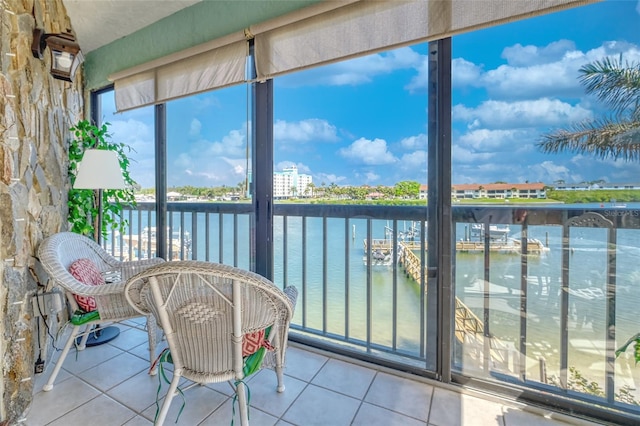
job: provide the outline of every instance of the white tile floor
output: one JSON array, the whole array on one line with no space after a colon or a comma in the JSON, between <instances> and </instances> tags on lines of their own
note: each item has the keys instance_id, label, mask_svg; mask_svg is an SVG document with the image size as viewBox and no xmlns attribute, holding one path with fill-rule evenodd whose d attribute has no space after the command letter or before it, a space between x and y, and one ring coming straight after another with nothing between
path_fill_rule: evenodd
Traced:
<instances>
[{"instance_id":1,"label":"white tile floor","mask_svg":"<svg viewBox=\"0 0 640 426\"><path fill-rule=\"evenodd\" d=\"M467 425L494 425L509 426L591 424L574 418L492 398L488 399L458 392L453 388L399 374L379 367L353 363L328 354L293 345L288 349L284 393L277 394L275 372L263 370L249 378L250 398L250 420L252 425L365 425L369 426L420 425L446 426ZM151 425L154 418L158 376L148 376L146 332L130 327L128 323L118 325L122 331L120 336L108 344L90 348L76 354L73 350L67 358L52 390L46 393L41 390L52 368L37 376L33 403L23 423L30 426L53 425L77 426ZM178 395L174 399L165 424L189 425L231 425L233 393L229 383L191 388L185 392L186 403L177 423L173 423L183 402ZM169 386L164 382L163 393ZM235 424L240 424L236 414Z\"/></svg>"}]
</instances>

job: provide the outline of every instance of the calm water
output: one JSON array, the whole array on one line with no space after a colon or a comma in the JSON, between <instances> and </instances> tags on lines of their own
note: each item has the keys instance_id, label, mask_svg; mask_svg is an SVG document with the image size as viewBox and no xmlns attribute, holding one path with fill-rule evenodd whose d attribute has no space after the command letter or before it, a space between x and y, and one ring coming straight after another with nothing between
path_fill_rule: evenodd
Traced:
<instances>
[{"instance_id":1,"label":"calm water","mask_svg":"<svg viewBox=\"0 0 640 426\"><path fill-rule=\"evenodd\" d=\"M301 218L287 217L285 249L285 226L280 216L274 219L274 282L295 285L300 291L294 322L314 329L365 340L369 320L372 342L391 346L393 339L393 323L397 324L397 347L409 353L418 354L420 347L420 289L417 283L406 277L401 267L397 268L394 282L393 266L371 266L371 294L368 300L367 268L363 262L366 221L362 219L328 219L325 232L321 218L308 218L304 227ZM604 337L606 267L607 261L606 230L581 228L571 230L571 252L569 262L570 287L577 292L570 296L571 316L569 335L569 365L576 365L597 381L604 377L603 347ZM529 236L545 243L549 251L539 256L529 256L527 263L527 367L533 379L537 380L538 357L545 357L549 375L559 370L560 326L559 284L562 271L562 228L558 226L529 226ZM490 258L489 281L489 325L491 333L506 343L518 348L520 333L521 256L491 253ZM616 326L619 343L640 330L637 324L637 308L640 304L640 230L620 230L617 235L616 266ZM205 217L201 214L197 217L198 235L194 248L195 257L250 268L249 251L249 217L238 217L236 234L232 215L223 216L221 233L218 215L210 215L209 247L204 237ZM458 253L455 260L455 276L456 294L479 318L483 318L485 297L477 292L484 289L484 254ZM374 221L372 238L384 238L387 221ZM456 226L456 241L466 237L465 223ZM519 238L521 228L511 224L510 237ZM184 230L192 230L190 218L185 215ZM174 230L180 226L179 217L176 213L173 220ZM579 207L598 208L601 204L590 204ZM367 318L367 302L371 307L371 318ZM134 219L132 226L135 234L139 226ZM400 230L411 225L400 222L398 226Z\"/></svg>"}]
</instances>

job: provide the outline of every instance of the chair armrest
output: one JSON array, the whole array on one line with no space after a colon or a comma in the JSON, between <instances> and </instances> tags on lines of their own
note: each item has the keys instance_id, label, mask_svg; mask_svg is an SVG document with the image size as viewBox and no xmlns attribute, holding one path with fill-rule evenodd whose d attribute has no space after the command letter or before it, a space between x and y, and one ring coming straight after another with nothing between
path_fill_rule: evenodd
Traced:
<instances>
[{"instance_id":1,"label":"chair armrest","mask_svg":"<svg viewBox=\"0 0 640 426\"><path fill-rule=\"evenodd\" d=\"M165 262L165 260L156 256L155 258L137 260L129 261L123 261L120 266L124 268L139 267L144 269L150 266Z\"/></svg>"},{"instance_id":2,"label":"chair armrest","mask_svg":"<svg viewBox=\"0 0 640 426\"><path fill-rule=\"evenodd\" d=\"M82 296L106 296L115 294L119 294L123 293L126 282L124 281L119 281L110 283L106 283L101 285L87 285L77 280L77 283L73 290L67 290L73 293L71 294Z\"/></svg>"},{"instance_id":3,"label":"chair armrest","mask_svg":"<svg viewBox=\"0 0 640 426\"><path fill-rule=\"evenodd\" d=\"M125 283L128 279L152 266L166 262L161 258L157 258L146 259L134 261L128 261L120 262L116 269L120 273L121 277L120 280Z\"/></svg>"},{"instance_id":4,"label":"chair armrest","mask_svg":"<svg viewBox=\"0 0 640 426\"><path fill-rule=\"evenodd\" d=\"M291 285L284 288L283 291L290 302L292 307L292 313L293 311L294 313L298 295L298 291L296 287Z\"/></svg>"}]
</instances>

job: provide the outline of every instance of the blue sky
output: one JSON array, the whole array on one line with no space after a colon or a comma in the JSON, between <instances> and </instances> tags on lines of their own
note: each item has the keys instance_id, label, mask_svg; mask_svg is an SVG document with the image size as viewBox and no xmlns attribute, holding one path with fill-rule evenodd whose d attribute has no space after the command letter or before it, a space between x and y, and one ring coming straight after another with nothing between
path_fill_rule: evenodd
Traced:
<instances>
[{"instance_id":1,"label":"blue sky","mask_svg":"<svg viewBox=\"0 0 640 426\"><path fill-rule=\"evenodd\" d=\"M453 93L453 183L524 182L579 182L603 179L608 182L640 182L640 164L600 159L574 154L544 155L535 145L542 133L581 120L595 118L607 113L596 99L586 96L578 80L578 69L584 64L610 56L640 63L640 2L636 0L618 0L603 2L453 37L452 73ZM277 78L274 82L274 170L295 164L300 172L312 175L315 184L362 185L391 185L404 179L426 183L427 144L426 43L313 69ZM247 86L241 85L170 102L168 106L168 186L218 186L235 185L243 180L246 172ZM153 109L149 107L113 115L113 100L105 99L103 110L105 120L110 122L114 140L130 144L134 149L132 175L144 188L154 187L153 158Z\"/></svg>"}]
</instances>

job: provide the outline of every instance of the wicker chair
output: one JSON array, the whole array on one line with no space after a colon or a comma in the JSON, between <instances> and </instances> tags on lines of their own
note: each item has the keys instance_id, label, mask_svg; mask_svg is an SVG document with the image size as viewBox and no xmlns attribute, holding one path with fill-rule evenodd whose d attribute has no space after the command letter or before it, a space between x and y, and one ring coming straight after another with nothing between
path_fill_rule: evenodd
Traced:
<instances>
[{"instance_id":1,"label":"wicker chair","mask_svg":"<svg viewBox=\"0 0 640 426\"><path fill-rule=\"evenodd\" d=\"M152 313L165 334L173 364L173 376L167 395L157 416L155 424L162 426L181 377L198 384L234 381L240 409L239 414L242 425L248 425L248 409L244 381L243 336L270 328L265 337L271 349L258 369L266 366L275 367L279 392L284 392L283 373L289 326L294 310L297 294L296 288L288 285L283 292L270 281L257 274L226 265L197 261L174 261L152 267L130 279L126 286L125 294L130 303L143 314Z\"/></svg>"},{"instance_id":2,"label":"wicker chair","mask_svg":"<svg viewBox=\"0 0 640 426\"><path fill-rule=\"evenodd\" d=\"M141 313L130 305L125 298L124 290L127 279L146 268L165 261L159 258L122 262L113 257L91 239L75 233L61 232L44 239L38 248L38 257L43 267L53 281L64 290L73 312L79 309L74 295L93 297L100 317L77 325L72 321L73 327L51 375L43 388L46 392L50 390L71 347L78 337L82 336L78 350L84 349L89 333L94 332L100 323L104 323L140 317ZM120 280L102 285L87 285L77 280L67 269L74 261L85 258L91 259L103 274L108 272ZM152 316L147 315L147 329L149 337L149 353L151 364L155 359L156 322Z\"/></svg>"}]
</instances>

